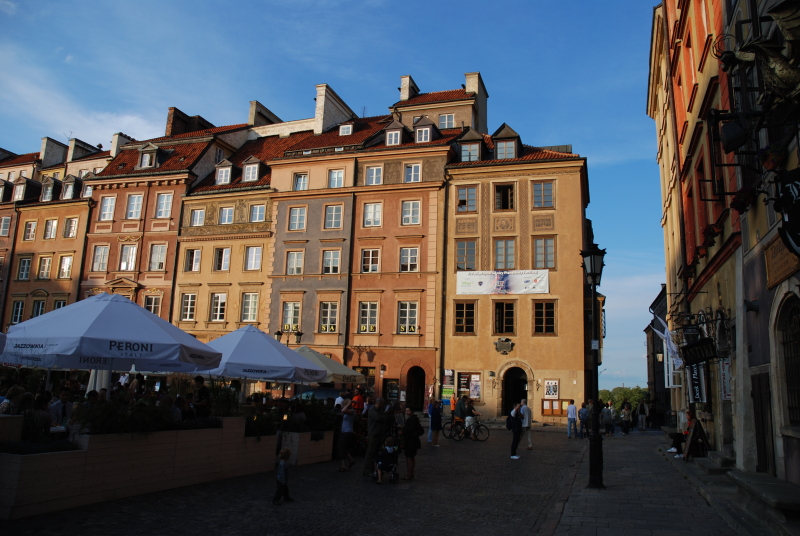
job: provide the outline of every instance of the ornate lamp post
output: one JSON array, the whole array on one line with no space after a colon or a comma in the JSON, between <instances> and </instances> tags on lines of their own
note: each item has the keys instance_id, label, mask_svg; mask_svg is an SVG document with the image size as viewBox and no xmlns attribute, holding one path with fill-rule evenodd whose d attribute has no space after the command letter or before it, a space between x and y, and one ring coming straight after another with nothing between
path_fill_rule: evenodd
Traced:
<instances>
[{"instance_id":1,"label":"ornate lamp post","mask_svg":"<svg viewBox=\"0 0 800 536\"><path fill-rule=\"evenodd\" d=\"M589 488L603 488L603 463L602 440L599 418L600 413L599 400L599 342L598 335L600 319L597 310L596 290L600 283L604 263L605 249L600 249L595 243L587 250L581 252L587 282L592 288L591 296L592 354L591 396L593 401L593 408L591 418L591 432L589 437L590 471Z\"/></svg>"},{"instance_id":2,"label":"ornate lamp post","mask_svg":"<svg viewBox=\"0 0 800 536\"><path fill-rule=\"evenodd\" d=\"M295 344L299 345L301 342L301 337L305 334L300 331L294 331L294 332L287 332L285 333L287 337L286 340L285 345L288 346L290 345L290 338L292 333L294 333L295 337ZM280 342L284 334L279 328L274 334L275 339Z\"/></svg>"},{"instance_id":3,"label":"ornate lamp post","mask_svg":"<svg viewBox=\"0 0 800 536\"><path fill-rule=\"evenodd\" d=\"M358 345L356 346L351 346L351 349L357 354L358 362L358 366L360 369L361 365L361 357L363 353L369 352L370 348L365 346Z\"/></svg>"}]
</instances>

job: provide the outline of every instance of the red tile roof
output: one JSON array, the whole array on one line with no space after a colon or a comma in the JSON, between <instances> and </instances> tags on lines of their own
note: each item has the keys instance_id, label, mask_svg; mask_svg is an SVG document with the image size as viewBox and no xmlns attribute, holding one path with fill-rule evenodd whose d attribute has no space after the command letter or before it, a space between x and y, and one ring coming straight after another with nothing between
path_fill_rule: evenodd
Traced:
<instances>
[{"instance_id":1,"label":"red tile roof","mask_svg":"<svg viewBox=\"0 0 800 536\"><path fill-rule=\"evenodd\" d=\"M110 156L110 151L100 151L102 152L97 152L77 158L72 161L73 162L77 161L95 159L102 158Z\"/></svg>"},{"instance_id":2,"label":"red tile roof","mask_svg":"<svg viewBox=\"0 0 800 536\"><path fill-rule=\"evenodd\" d=\"M417 147L428 147L446 145L453 143L463 132L460 128L458 129L447 129L441 130L442 137L428 142L419 143L412 140L401 144L388 146L383 144L367 148L366 151L381 150L390 150Z\"/></svg>"},{"instance_id":3,"label":"red tile roof","mask_svg":"<svg viewBox=\"0 0 800 536\"><path fill-rule=\"evenodd\" d=\"M30 153L19 155L0 161L0 167L4 167L20 165L32 163L39 159L40 153L35 151L34 153Z\"/></svg>"},{"instance_id":4,"label":"red tile roof","mask_svg":"<svg viewBox=\"0 0 800 536\"><path fill-rule=\"evenodd\" d=\"M255 140L248 141L227 159L237 167L242 167L244 161L252 156L264 163L283 155L288 148L300 143L314 136L312 131L307 131L292 134L284 138L277 136L262 137ZM261 166L261 175L256 182L242 182L242 176L241 171L234 176L229 184L215 185L216 175L213 171L194 189L192 193L201 193L214 191L265 186L269 185L271 180L271 169L267 166Z\"/></svg>"},{"instance_id":5,"label":"red tile roof","mask_svg":"<svg viewBox=\"0 0 800 536\"><path fill-rule=\"evenodd\" d=\"M405 101L400 101L391 106L393 107L402 107L415 105L462 100L469 99L474 99L474 93L469 93L464 89L449 90L425 93L421 93Z\"/></svg>"},{"instance_id":6,"label":"red tile roof","mask_svg":"<svg viewBox=\"0 0 800 536\"><path fill-rule=\"evenodd\" d=\"M288 151L297 151L329 147L338 147L360 145L377 133L384 127L387 121L392 117L388 115L353 119L343 124L353 124L355 128L352 134L343 136L339 135L339 125L319 135L309 137L293 146L286 149Z\"/></svg>"},{"instance_id":7,"label":"red tile roof","mask_svg":"<svg viewBox=\"0 0 800 536\"><path fill-rule=\"evenodd\" d=\"M493 164L499 164L518 163L541 160L558 160L575 159L580 158L579 154L557 152L549 149L544 149L531 146L523 145L523 152L522 156L512 159L503 159L483 160L471 162L457 162L448 164L448 167L468 167L481 166ZM491 136L484 134L484 141L489 149L494 149L494 144Z\"/></svg>"},{"instance_id":8,"label":"red tile roof","mask_svg":"<svg viewBox=\"0 0 800 536\"><path fill-rule=\"evenodd\" d=\"M248 127L250 124L244 123L242 124L223 126L206 129L170 136L166 136L144 140L144 142L154 142L167 140L182 139L194 137L200 137L213 134L219 134Z\"/></svg>"},{"instance_id":9,"label":"red tile roof","mask_svg":"<svg viewBox=\"0 0 800 536\"><path fill-rule=\"evenodd\" d=\"M160 167L137 170L134 168L138 163L140 152L133 149L123 150L96 176L99 178L122 175L143 175L175 171L175 172L189 170L210 144L210 142L197 142L172 145L165 144L158 147L167 153L164 157L160 157L161 163Z\"/></svg>"}]
</instances>

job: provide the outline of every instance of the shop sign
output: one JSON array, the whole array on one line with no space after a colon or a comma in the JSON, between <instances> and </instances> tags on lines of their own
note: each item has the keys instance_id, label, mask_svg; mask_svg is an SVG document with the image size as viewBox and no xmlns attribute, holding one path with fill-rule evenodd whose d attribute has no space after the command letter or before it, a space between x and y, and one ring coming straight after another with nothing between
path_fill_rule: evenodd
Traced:
<instances>
[{"instance_id":1,"label":"shop sign","mask_svg":"<svg viewBox=\"0 0 800 536\"><path fill-rule=\"evenodd\" d=\"M702 362L697 364L689 365L685 368L688 377L689 389L689 403L706 403L706 396L704 370L705 366Z\"/></svg>"},{"instance_id":2,"label":"shop sign","mask_svg":"<svg viewBox=\"0 0 800 536\"><path fill-rule=\"evenodd\" d=\"M728 401L732 400L731 381L731 362L730 358L725 358L720 361L720 387L721 399L724 401Z\"/></svg>"},{"instance_id":3,"label":"shop sign","mask_svg":"<svg viewBox=\"0 0 800 536\"><path fill-rule=\"evenodd\" d=\"M799 269L800 269L800 259L788 250L782 240L777 236L765 247L764 251L767 279L767 288L772 288L777 285Z\"/></svg>"},{"instance_id":4,"label":"shop sign","mask_svg":"<svg viewBox=\"0 0 800 536\"><path fill-rule=\"evenodd\" d=\"M709 360L717 357L716 348L716 343L714 339L710 337L706 337L685 345L680 348L680 352L684 362L687 365L691 365L705 362Z\"/></svg>"}]
</instances>

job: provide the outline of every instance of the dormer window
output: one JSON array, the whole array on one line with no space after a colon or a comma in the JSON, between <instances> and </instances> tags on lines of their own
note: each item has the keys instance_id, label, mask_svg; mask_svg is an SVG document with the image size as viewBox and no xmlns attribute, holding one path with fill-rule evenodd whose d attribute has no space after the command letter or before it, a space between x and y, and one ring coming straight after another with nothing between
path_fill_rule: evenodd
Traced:
<instances>
[{"instance_id":1,"label":"dormer window","mask_svg":"<svg viewBox=\"0 0 800 536\"><path fill-rule=\"evenodd\" d=\"M140 167L145 168L154 166L153 165L153 156L155 156L151 153L144 153L141 155L140 162Z\"/></svg>"},{"instance_id":2,"label":"dormer window","mask_svg":"<svg viewBox=\"0 0 800 536\"><path fill-rule=\"evenodd\" d=\"M450 129L454 128L455 121L454 118L454 114L441 114L439 117L439 129Z\"/></svg>"},{"instance_id":3,"label":"dormer window","mask_svg":"<svg viewBox=\"0 0 800 536\"><path fill-rule=\"evenodd\" d=\"M397 131L390 131L386 133L386 145L391 146L400 145L401 134L399 130Z\"/></svg>"},{"instance_id":4,"label":"dormer window","mask_svg":"<svg viewBox=\"0 0 800 536\"><path fill-rule=\"evenodd\" d=\"M225 168L221 168L217 170L216 183L217 185L230 184L230 174L231 168L227 167Z\"/></svg>"},{"instance_id":5,"label":"dormer window","mask_svg":"<svg viewBox=\"0 0 800 536\"><path fill-rule=\"evenodd\" d=\"M215 149L215 154L214 163L217 164L223 160L224 158L224 153L222 149L217 147Z\"/></svg>"},{"instance_id":6,"label":"dormer window","mask_svg":"<svg viewBox=\"0 0 800 536\"><path fill-rule=\"evenodd\" d=\"M24 199L25 189L25 184L19 184L14 187L13 196L13 201L20 201Z\"/></svg>"},{"instance_id":7,"label":"dormer window","mask_svg":"<svg viewBox=\"0 0 800 536\"><path fill-rule=\"evenodd\" d=\"M253 182L258 180L258 164L252 164L246 166L244 170L243 182Z\"/></svg>"},{"instance_id":8,"label":"dormer window","mask_svg":"<svg viewBox=\"0 0 800 536\"><path fill-rule=\"evenodd\" d=\"M52 199L53 189L53 185L51 184L47 184L49 185L44 185L42 189L41 201L51 201Z\"/></svg>"},{"instance_id":9,"label":"dormer window","mask_svg":"<svg viewBox=\"0 0 800 536\"><path fill-rule=\"evenodd\" d=\"M10 182L14 180L15 178L15 173L17 172L11 171L10 171L8 175L8 181Z\"/></svg>"},{"instance_id":10,"label":"dormer window","mask_svg":"<svg viewBox=\"0 0 800 536\"><path fill-rule=\"evenodd\" d=\"M75 183L68 183L64 185L64 189L62 195L62 199L66 200L71 199L73 198L74 184Z\"/></svg>"},{"instance_id":11,"label":"dormer window","mask_svg":"<svg viewBox=\"0 0 800 536\"><path fill-rule=\"evenodd\" d=\"M342 136L351 135L352 133L352 125L341 125L339 129L339 135Z\"/></svg>"},{"instance_id":12,"label":"dormer window","mask_svg":"<svg viewBox=\"0 0 800 536\"><path fill-rule=\"evenodd\" d=\"M479 160L480 152L480 144L476 143L472 143L468 144L461 144L461 162L471 162Z\"/></svg>"},{"instance_id":13,"label":"dormer window","mask_svg":"<svg viewBox=\"0 0 800 536\"><path fill-rule=\"evenodd\" d=\"M416 130L416 142L418 143L429 142L431 138L431 128L420 128Z\"/></svg>"},{"instance_id":14,"label":"dormer window","mask_svg":"<svg viewBox=\"0 0 800 536\"><path fill-rule=\"evenodd\" d=\"M500 142L495 142L495 159L511 159L515 158L515 145L516 145L514 141L504 141Z\"/></svg>"},{"instance_id":15,"label":"dormer window","mask_svg":"<svg viewBox=\"0 0 800 536\"><path fill-rule=\"evenodd\" d=\"M84 188L83 193L83 197L86 198L91 197L93 189L94 188L90 185L86 185Z\"/></svg>"},{"instance_id":16,"label":"dormer window","mask_svg":"<svg viewBox=\"0 0 800 536\"><path fill-rule=\"evenodd\" d=\"M89 172L89 170L80 170L79 173L79 178L82 178L86 176Z\"/></svg>"}]
</instances>

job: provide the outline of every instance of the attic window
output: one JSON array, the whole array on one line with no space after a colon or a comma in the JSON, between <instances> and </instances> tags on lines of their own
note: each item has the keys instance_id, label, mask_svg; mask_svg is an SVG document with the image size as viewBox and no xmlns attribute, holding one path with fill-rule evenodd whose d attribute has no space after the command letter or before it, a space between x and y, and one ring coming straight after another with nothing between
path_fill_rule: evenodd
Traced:
<instances>
[{"instance_id":1,"label":"attic window","mask_svg":"<svg viewBox=\"0 0 800 536\"><path fill-rule=\"evenodd\" d=\"M244 173L243 182L252 182L258 180L258 164L246 165Z\"/></svg>"},{"instance_id":2,"label":"attic window","mask_svg":"<svg viewBox=\"0 0 800 536\"><path fill-rule=\"evenodd\" d=\"M52 200L53 190L53 186L54 185L50 184L48 185L44 185L42 189L41 201L50 201Z\"/></svg>"},{"instance_id":3,"label":"attic window","mask_svg":"<svg viewBox=\"0 0 800 536\"><path fill-rule=\"evenodd\" d=\"M229 184L230 182L230 168L221 168L217 170L216 185Z\"/></svg>"},{"instance_id":4,"label":"attic window","mask_svg":"<svg viewBox=\"0 0 800 536\"><path fill-rule=\"evenodd\" d=\"M387 132L386 137L386 146L400 145L400 131L398 130L396 131L391 131Z\"/></svg>"},{"instance_id":5,"label":"attic window","mask_svg":"<svg viewBox=\"0 0 800 536\"><path fill-rule=\"evenodd\" d=\"M416 143L430 142L431 128L420 128L416 130Z\"/></svg>"},{"instance_id":6,"label":"attic window","mask_svg":"<svg viewBox=\"0 0 800 536\"><path fill-rule=\"evenodd\" d=\"M495 159L510 159L515 158L515 142L511 141L504 141L500 142L496 142L495 145L496 150Z\"/></svg>"},{"instance_id":7,"label":"attic window","mask_svg":"<svg viewBox=\"0 0 800 536\"><path fill-rule=\"evenodd\" d=\"M303 150L302 154L305 155L309 155L313 152L310 150Z\"/></svg>"},{"instance_id":8,"label":"attic window","mask_svg":"<svg viewBox=\"0 0 800 536\"><path fill-rule=\"evenodd\" d=\"M88 170L84 169L79 171L79 177L82 178L86 176L89 172Z\"/></svg>"},{"instance_id":9,"label":"attic window","mask_svg":"<svg viewBox=\"0 0 800 536\"><path fill-rule=\"evenodd\" d=\"M25 184L15 185L13 192L13 201L20 201L24 199L25 189Z\"/></svg>"},{"instance_id":10,"label":"attic window","mask_svg":"<svg viewBox=\"0 0 800 536\"><path fill-rule=\"evenodd\" d=\"M335 150L335 152L343 152L344 148L342 147L336 147Z\"/></svg>"},{"instance_id":11,"label":"attic window","mask_svg":"<svg viewBox=\"0 0 800 536\"><path fill-rule=\"evenodd\" d=\"M91 197L93 188L91 185L87 185L84 187L83 196L84 197Z\"/></svg>"},{"instance_id":12,"label":"attic window","mask_svg":"<svg viewBox=\"0 0 800 536\"><path fill-rule=\"evenodd\" d=\"M439 129L450 129L454 128L455 121L454 120L454 114L441 114L439 117Z\"/></svg>"},{"instance_id":13,"label":"attic window","mask_svg":"<svg viewBox=\"0 0 800 536\"><path fill-rule=\"evenodd\" d=\"M144 168L153 166L153 154L151 153L143 153L141 156L140 163L140 167Z\"/></svg>"},{"instance_id":14,"label":"attic window","mask_svg":"<svg viewBox=\"0 0 800 536\"><path fill-rule=\"evenodd\" d=\"M461 144L461 161L466 162L479 161L479 144L475 143L476 144Z\"/></svg>"},{"instance_id":15,"label":"attic window","mask_svg":"<svg viewBox=\"0 0 800 536\"><path fill-rule=\"evenodd\" d=\"M119 165L118 163L118 169L121 169L125 167L125 164L124 163L120 163Z\"/></svg>"},{"instance_id":16,"label":"attic window","mask_svg":"<svg viewBox=\"0 0 800 536\"><path fill-rule=\"evenodd\" d=\"M73 193L74 183L68 183L64 185L64 188L62 192L62 199L66 200L68 199L72 199L73 195Z\"/></svg>"},{"instance_id":17,"label":"attic window","mask_svg":"<svg viewBox=\"0 0 800 536\"><path fill-rule=\"evenodd\" d=\"M215 147L215 152L214 163L216 164L220 162L224 159L224 153L222 149L217 147L216 149Z\"/></svg>"},{"instance_id":18,"label":"attic window","mask_svg":"<svg viewBox=\"0 0 800 536\"><path fill-rule=\"evenodd\" d=\"M352 133L352 125L341 125L339 130L339 134L340 136L351 135Z\"/></svg>"}]
</instances>

